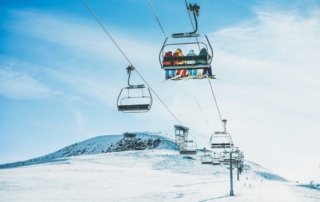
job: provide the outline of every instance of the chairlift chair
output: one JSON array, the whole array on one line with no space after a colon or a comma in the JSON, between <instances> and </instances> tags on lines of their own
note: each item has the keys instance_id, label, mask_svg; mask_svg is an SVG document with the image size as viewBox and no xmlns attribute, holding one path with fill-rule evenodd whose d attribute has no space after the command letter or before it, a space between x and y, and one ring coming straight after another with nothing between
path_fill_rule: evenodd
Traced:
<instances>
[{"instance_id":1,"label":"chairlift chair","mask_svg":"<svg viewBox=\"0 0 320 202\"><path fill-rule=\"evenodd\" d=\"M217 160L221 163L223 163L225 159L225 154L224 153L220 153L219 160Z\"/></svg>"},{"instance_id":2,"label":"chairlift chair","mask_svg":"<svg viewBox=\"0 0 320 202\"><path fill-rule=\"evenodd\" d=\"M233 163L231 164L238 165L239 161L240 162L238 154L239 154L239 152L238 148L234 148L236 149L233 149L229 151L225 151L223 152L225 157L224 158L223 162L227 164L230 164L231 161ZM230 160L230 152L232 152L232 157Z\"/></svg>"},{"instance_id":3,"label":"chairlift chair","mask_svg":"<svg viewBox=\"0 0 320 202\"><path fill-rule=\"evenodd\" d=\"M192 140L185 140L183 144L180 148L180 155L196 155L197 153L197 146L196 142L195 142Z\"/></svg>"},{"instance_id":4,"label":"chairlift chair","mask_svg":"<svg viewBox=\"0 0 320 202\"><path fill-rule=\"evenodd\" d=\"M130 66L127 68L128 78L128 86L123 88L121 90L117 100L117 104L118 110L119 111L126 113L140 113L147 112L151 109L152 103L153 102L152 95L148 87L147 90L146 94L144 94L145 86L144 84L135 85L131 85L130 82L131 71L133 71L135 67Z\"/></svg>"},{"instance_id":5,"label":"chairlift chair","mask_svg":"<svg viewBox=\"0 0 320 202\"><path fill-rule=\"evenodd\" d=\"M160 51L159 56L159 60L162 70L190 70L203 69L207 69L211 68L211 64L213 55L213 51L209 40L207 36L203 34L196 34L198 27L197 16L199 16L199 11L200 7L196 4L192 6L191 4L186 8L191 12L193 12L195 22L196 26L192 32L180 33L176 33L166 38ZM205 48L207 52L207 55L185 56L179 56L165 57L165 53L169 51L173 52L172 48L178 48L183 49L188 48L188 50L195 50L199 48L199 50ZM181 65L173 65L177 61L186 61ZM181 79L178 75L170 79L174 80ZM177 42L168 43L169 39ZM167 62L171 64L168 65L164 65L163 62ZM207 77L193 77L198 79L201 78L209 78ZM189 75L189 79L191 78Z\"/></svg>"},{"instance_id":6,"label":"chairlift chair","mask_svg":"<svg viewBox=\"0 0 320 202\"><path fill-rule=\"evenodd\" d=\"M203 150L204 153L203 156L200 157L200 160L201 164L208 164L208 165L213 163L213 159L211 155L212 154L206 154L206 150L207 151L205 147ZM210 150L209 152L211 152Z\"/></svg>"},{"instance_id":7,"label":"chairlift chair","mask_svg":"<svg viewBox=\"0 0 320 202\"><path fill-rule=\"evenodd\" d=\"M212 158L212 165L221 165L221 162L223 162L224 157L221 156L221 153L214 152L214 156Z\"/></svg>"},{"instance_id":8,"label":"chairlift chair","mask_svg":"<svg viewBox=\"0 0 320 202\"><path fill-rule=\"evenodd\" d=\"M201 164L213 164L213 159L210 154L207 154L200 157Z\"/></svg>"},{"instance_id":9,"label":"chairlift chair","mask_svg":"<svg viewBox=\"0 0 320 202\"><path fill-rule=\"evenodd\" d=\"M211 136L210 143L211 148L216 149L231 149L233 147L233 143L230 134L225 132L216 132Z\"/></svg>"},{"instance_id":10,"label":"chairlift chair","mask_svg":"<svg viewBox=\"0 0 320 202\"><path fill-rule=\"evenodd\" d=\"M209 144L210 144L211 148L216 149L228 149L232 150L233 148L233 142L230 134L226 132L226 125L227 121L225 118L222 122L224 127L224 131L222 132L216 132L211 136Z\"/></svg>"},{"instance_id":11,"label":"chairlift chair","mask_svg":"<svg viewBox=\"0 0 320 202\"><path fill-rule=\"evenodd\" d=\"M224 163L226 163L230 164L231 161L232 163L232 164L236 165L238 162L239 161L235 158L230 159L229 157L224 159Z\"/></svg>"}]
</instances>

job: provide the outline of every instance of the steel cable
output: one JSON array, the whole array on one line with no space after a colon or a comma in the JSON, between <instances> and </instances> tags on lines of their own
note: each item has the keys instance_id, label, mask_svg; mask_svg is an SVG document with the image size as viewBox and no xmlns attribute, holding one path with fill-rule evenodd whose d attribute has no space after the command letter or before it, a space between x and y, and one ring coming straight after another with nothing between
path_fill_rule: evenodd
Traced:
<instances>
[{"instance_id":1,"label":"steel cable","mask_svg":"<svg viewBox=\"0 0 320 202\"><path fill-rule=\"evenodd\" d=\"M223 128L224 128L224 124L223 123L221 114L217 103L216 98L214 94L214 93L211 83L210 79L208 79L211 89L213 97L214 97L215 102L219 115Z\"/></svg>"},{"instance_id":2,"label":"steel cable","mask_svg":"<svg viewBox=\"0 0 320 202\"><path fill-rule=\"evenodd\" d=\"M84 0L82 0L85 5L97 21L107 34L113 42L117 47L122 54L126 59L131 66L133 66L129 59L127 57L118 45L105 28L93 12ZM137 73L140 77L146 84L156 96L165 107L171 114L180 125L183 125L177 118L173 113L165 104L157 94L148 83L142 76L139 72L135 66L135 69Z\"/></svg>"},{"instance_id":3,"label":"steel cable","mask_svg":"<svg viewBox=\"0 0 320 202\"><path fill-rule=\"evenodd\" d=\"M166 39L166 37L167 37L161 24L157 16L152 4L150 0L148 0L151 8L155 16L162 31Z\"/></svg>"}]
</instances>

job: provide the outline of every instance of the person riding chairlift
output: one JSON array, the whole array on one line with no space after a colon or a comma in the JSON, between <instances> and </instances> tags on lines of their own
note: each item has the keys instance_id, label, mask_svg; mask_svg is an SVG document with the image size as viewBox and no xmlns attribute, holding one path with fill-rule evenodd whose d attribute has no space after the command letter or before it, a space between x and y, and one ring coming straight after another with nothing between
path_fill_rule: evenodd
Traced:
<instances>
[{"instance_id":1,"label":"person riding chairlift","mask_svg":"<svg viewBox=\"0 0 320 202\"><path fill-rule=\"evenodd\" d=\"M199 56L204 56L207 58L205 59L200 59L196 60L196 64L201 64L206 65L208 64L208 60L212 59L211 58L211 57L207 52L206 48L202 48L200 51Z\"/></svg>"},{"instance_id":2,"label":"person riding chairlift","mask_svg":"<svg viewBox=\"0 0 320 202\"><path fill-rule=\"evenodd\" d=\"M195 60L186 60L186 65L193 65L197 62ZM192 74L197 74L192 72L196 71L192 69L189 69L188 72L188 76L196 76ZM188 54L185 56L196 56L196 55L193 50L190 50Z\"/></svg>"},{"instance_id":3,"label":"person riding chairlift","mask_svg":"<svg viewBox=\"0 0 320 202\"><path fill-rule=\"evenodd\" d=\"M175 76L175 71L173 70L169 71L171 70L165 70L165 78L168 79L174 76ZM172 66L173 64L173 62L171 61L163 61L163 66ZM172 53L173 52L169 51L167 53L166 51L164 58L170 58L172 57ZM171 76L170 74L171 71Z\"/></svg>"},{"instance_id":4,"label":"person riding chairlift","mask_svg":"<svg viewBox=\"0 0 320 202\"><path fill-rule=\"evenodd\" d=\"M179 48L178 48L173 55L173 57L182 57L184 56L181 49ZM178 71L177 69L177 75L181 75L179 76L184 77L186 74L187 70L185 69L181 70L180 68ZM179 60L175 61L174 60L173 65L184 65L185 63L185 61L177 61Z\"/></svg>"},{"instance_id":5,"label":"person riding chairlift","mask_svg":"<svg viewBox=\"0 0 320 202\"><path fill-rule=\"evenodd\" d=\"M211 57L208 53L206 49L207 48L202 48L200 51L199 56L206 56L207 59L200 59L196 60L196 64L204 64L204 65L208 64L208 60L212 59L211 58ZM215 78L213 74L212 76L212 70L210 66L209 68L205 68L204 67L203 72L197 71L197 76L208 76L209 78L213 78L213 79Z\"/></svg>"},{"instance_id":6,"label":"person riding chairlift","mask_svg":"<svg viewBox=\"0 0 320 202\"><path fill-rule=\"evenodd\" d=\"M184 56L181 49L180 48L176 48L178 49L174 52L173 57L183 57ZM173 65L184 65L185 63L185 61L177 61L179 60L175 61L174 60Z\"/></svg>"}]
</instances>

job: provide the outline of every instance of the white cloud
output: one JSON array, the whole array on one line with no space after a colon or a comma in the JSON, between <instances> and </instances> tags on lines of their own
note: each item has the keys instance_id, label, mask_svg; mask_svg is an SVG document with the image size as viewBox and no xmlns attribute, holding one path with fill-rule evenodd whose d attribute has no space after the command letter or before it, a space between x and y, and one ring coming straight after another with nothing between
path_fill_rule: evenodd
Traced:
<instances>
[{"instance_id":1,"label":"white cloud","mask_svg":"<svg viewBox=\"0 0 320 202\"><path fill-rule=\"evenodd\" d=\"M93 101L105 105L114 106L114 102L115 96L109 96L117 94L118 90L111 83L111 85L98 78L93 78L88 75L79 76L52 69L48 67L19 60L11 57L1 56L0 71L0 87L1 85L0 93L4 96L16 99L53 99L60 102L79 102L90 104ZM10 68L7 67L10 63Z\"/></svg>"},{"instance_id":2,"label":"white cloud","mask_svg":"<svg viewBox=\"0 0 320 202\"><path fill-rule=\"evenodd\" d=\"M15 32L24 34L31 37L60 46L60 51L62 52L66 51L61 47L66 47L73 55L89 56L91 60L104 59L109 63L105 66L112 70L115 63L118 64L124 68L129 64L109 37L95 20L93 17L89 22L87 19L77 19L59 15L60 16L38 12L20 11L11 12L15 17L13 21L6 27L10 30ZM159 51L158 47L142 38L132 36L129 34L123 34L114 27L103 23L106 28L118 45L133 64L137 64L145 66L149 59L144 59L144 63L140 63L140 57L129 57L138 54L144 58L150 58L150 56Z\"/></svg>"},{"instance_id":3,"label":"white cloud","mask_svg":"<svg viewBox=\"0 0 320 202\"><path fill-rule=\"evenodd\" d=\"M320 18L319 11L311 11L309 16L302 15L298 12L270 11L256 10L257 18L230 28L220 30L210 35L215 49L215 55L213 67L214 71L221 80L216 81L217 89L222 99L218 100L225 115L230 119L229 129L234 135L235 142L248 149L251 158L262 161L261 156L254 154L254 150L265 150L274 155L283 156L288 153L295 156L296 161L304 162L304 156L312 156L320 152L315 142L320 142L319 136L317 135L320 109L320 96L318 92L320 88L320 39ZM311 154L309 147L314 148ZM282 167L278 160L278 167Z\"/></svg>"},{"instance_id":4,"label":"white cloud","mask_svg":"<svg viewBox=\"0 0 320 202\"><path fill-rule=\"evenodd\" d=\"M302 106L305 112L307 108L308 113L319 112L319 108L315 107L320 98L314 90L320 88L319 76L320 52L320 17L319 12L314 12L308 17L304 17L295 12L281 12L275 13L269 12L257 11L257 19L244 23L232 28L224 29L212 34L211 38L215 45L216 53L214 68L219 77L223 79L226 84L230 86L228 89L234 88L233 92L239 91L248 96L251 92L259 101L268 100L272 105L296 111Z\"/></svg>"},{"instance_id":5,"label":"white cloud","mask_svg":"<svg viewBox=\"0 0 320 202\"><path fill-rule=\"evenodd\" d=\"M17 99L44 99L49 98L52 93L51 89L46 86L38 81L29 76L28 75L13 71L9 69L0 69L0 94L7 97Z\"/></svg>"}]
</instances>

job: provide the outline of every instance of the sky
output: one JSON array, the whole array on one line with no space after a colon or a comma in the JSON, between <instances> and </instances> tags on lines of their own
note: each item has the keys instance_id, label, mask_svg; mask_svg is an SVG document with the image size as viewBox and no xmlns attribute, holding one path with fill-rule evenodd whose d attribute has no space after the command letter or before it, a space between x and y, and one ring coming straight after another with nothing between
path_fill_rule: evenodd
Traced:
<instances>
[{"instance_id":1,"label":"sky","mask_svg":"<svg viewBox=\"0 0 320 202\"><path fill-rule=\"evenodd\" d=\"M31 158L47 154L74 143L93 137L103 135L121 134L126 131L135 132L141 131L160 132L165 135L174 135L173 126L178 123L153 93L153 108L147 113L122 113L117 111L116 102L121 89L127 85L127 75L125 69L129 64L113 42L103 30L81 0L17 1L1 0L0 16L0 163L7 163ZM311 0L280 1L198 0L189 2L201 5L198 33L207 34L214 51L212 69L217 78L211 81L222 118L227 119L227 130L232 136L234 144L244 151L245 158L260 164L292 180L311 180L312 176L320 176L320 106L320 75L320 2ZM190 128L190 138L195 140L199 148L209 147L208 143L212 133L223 130L208 80L164 82L164 73L159 64L159 53L165 38L147 0L112 0L108 1L96 0L86 0L87 3L133 65L182 124ZM166 35L191 31L192 28L184 1L152 0L152 4ZM132 72L132 83L140 84L144 83L135 72ZM202 111L198 107L196 100L200 104Z\"/></svg>"}]
</instances>

